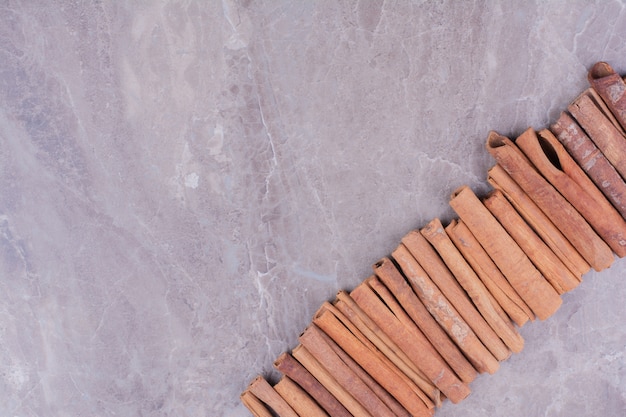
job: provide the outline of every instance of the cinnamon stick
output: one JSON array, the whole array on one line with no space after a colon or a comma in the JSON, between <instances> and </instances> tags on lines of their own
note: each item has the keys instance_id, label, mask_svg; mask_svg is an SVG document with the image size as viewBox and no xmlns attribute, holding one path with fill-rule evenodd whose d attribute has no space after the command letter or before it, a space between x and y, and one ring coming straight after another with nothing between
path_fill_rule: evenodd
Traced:
<instances>
[{"instance_id":1,"label":"cinnamon stick","mask_svg":"<svg viewBox=\"0 0 626 417\"><path fill-rule=\"evenodd\" d=\"M482 316L480 320L468 322L479 338L497 359L501 361L510 356L509 348L514 352L518 353L523 349L524 341L508 319L504 320L497 310L487 289L459 251L446 233L440 220L436 217L420 231L433 246L466 292Z\"/></svg>"},{"instance_id":2,"label":"cinnamon stick","mask_svg":"<svg viewBox=\"0 0 626 417\"><path fill-rule=\"evenodd\" d=\"M278 393L291 407L300 417L329 417L327 413L323 411L320 407L302 388L286 376L283 376L274 386L274 388Z\"/></svg>"},{"instance_id":3,"label":"cinnamon stick","mask_svg":"<svg viewBox=\"0 0 626 417\"><path fill-rule=\"evenodd\" d=\"M257 376L250 384L247 390L277 413L281 417L299 417L291 407L275 390L262 376Z\"/></svg>"},{"instance_id":4,"label":"cinnamon stick","mask_svg":"<svg viewBox=\"0 0 626 417\"><path fill-rule=\"evenodd\" d=\"M373 417L363 405L353 397L343 385L335 379L334 369L332 372L326 369L310 351L301 344L292 349L292 356L299 361L335 398L354 416Z\"/></svg>"},{"instance_id":5,"label":"cinnamon stick","mask_svg":"<svg viewBox=\"0 0 626 417\"><path fill-rule=\"evenodd\" d=\"M241 394L240 398L242 402L248 409L254 417L273 417L272 413L268 409L262 401L261 401L253 394L247 390Z\"/></svg>"},{"instance_id":6,"label":"cinnamon stick","mask_svg":"<svg viewBox=\"0 0 626 417\"><path fill-rule=\"evenodd\" d=\"M537 169L569 202L587 221L596 232L619 257L624 257L626 253L626 222L589 180L552 133L548 130L544 130L537 134L533 130L529 130L517 139L516 143Z\"/></svg>"},{"instance_id":7,"label":"cinnamon stick","mask_svg":"<svg viewBox=\"0 0 626 417\"><path fill-rule=\"evenodd\" d=\"M408 383L392 367L373 351L359 340L340 320L335 314L333 309L329 309L329 305L325 304L315 316L313 322L329 336L375 380L414 416L428 416L432 414L426 404L424 397L418 396Z\"/></svg>"},{"instance_id":8,"label":"cinnamon stick","mask_svg":"<svg viewBox=\"0 0 626 417\"><path fill-rule=\"evenodd\" d=\"M494 298L494 305L499 305L503 309L505 314L519 326L523 326L530 318L534 318L532 312L506 279L464 223L460 220L454 219L445 229L448 235L479 277Z\"/></svg>"},{"instance_id":9,"label":"cinnamon stick","mask_svg":"<svg viewBox=\"0 0 626 417\"><path fill-rule=\"evenodd\" d=\"M337 295L337 300L334 306L349 319L367 339L363 340L358 333L353 333L364 343L370 341L410 379L422 391L427 395L434 405L439 406L441 403L441 398L440 391L397 345L392 341L382 329L375 323L367 315L356 303L348 293L344 291L340 291ZM431 409L431 404L427 404Z\"/></svg>"},{"instance_id":10,"label":"cinnamon stick","mask_svg":"<svg viewBox=\"0 0 626 417\"><path fill-rule=\"evenodd\" d=\"M488 171L488 182L496 189L500 190L525 220L576 277L580 281L583 274L590 270L590 266L571 243L522 188L509 175L498 163ZM532 182L526 185L532 187Z\"/></svg>"},{"instance_id":11,"label":"cinnamon stick","mask_svg":"<svg viewBox=\"0 0 626 417\"><path fill-rule=\"evenodd\" d=\"M591 69L588 74L588 79L592 87L600 96L611 112L616 118L622 128L626 131L626 83L622 77L614 71L612 67L607 62L597 62Z\"/></svg>"},{"instance_id":12,"label":"cinnamon stick","mask_svg":"<svg viewBox=\"0 0 626 417\"><path fill-rule=\"evenodd\" d=\"M329 336L324 332L319 330L319 334L338 357L366 386L370 388L375 395L384 403L395 416L400 417L410 417L408 411L389 393L367 372ZM317 329L322 330L318 326Z\"/></svg>"},{"instance_id":13,"label":"cinnamon stick","mask_svg":"<svg viewBox=\"0 0 626 417\"><path fill-rule=\"evenodd\" d=\"M336 381L373 416L380 416L393 417L393 413L383 401L357 376L333 350L323 336L323 332L311 323L299 338L300 342L327 371L332 374ZM348 404L343 405L348 409Z\"/></svg>"},{"instance_id":14,"label":"cinnamon stick","mask_svg":"<svg viewBox=\"0 0 626 417\"><path fill-rule=\"evenodd\" d=\"M374 272L393 294L413 321L420 329L443 358L462 381L468 383L475 379L477 372L433 317L411 288L403 276L388 258L384 258L373 266ZM401 244L400 247L393 252L392 257L402 258L404 249L406 256L411 256Z\"/></svg>"},{"instance_id":15,"label":"cinnamon stick","mask_svg":"<svg viewBox=\"0 0 626 417\"><path fill-rule=\"evenodd\" d=\"M610 266L613 261L613 255L610 248L595 232L587 222L566 199L537 172L529 161L511 140L492 131L487 142L487 148L497 161L511 176L515 181L542 210L591 266L598 271L602 270ZM521 136L534 134L533 130L529 129Z\"/></svg>"},{"instance_id":16,"label":"cinnamon stick","mask_svg":"<svg viewBox=\"0 0 626 417\"><path fill-rule=\"evenodd\" d=\"M576 287L580 282L541 239L515 210L500 191L494 190L483 202L487 208L495 217L514 240L553 287L559 295L569 291Z\"/></svg>"},{"instance_id":17,"label":"cinnamon stick","mask_svg":"<svg viewBox=\"0 0 626 417\"><path fill-rule=\"evenodd\" d=\"M548 283L506 231L468 187L464 186L456 190L453 194L450 202L451 206L468 227L507 279L538 318L544 320L553 314L562 304L562 300L552 286Z\"/></svg>"},{"instance_id":18,"label":"cinnamon stick","mask_svg":"<svg viewBox=\"0 0 626 417\"><path fill-rule=\"evenodd\" d=\"M618 211L623 218L626 218L626 184L619 174L606 158L578 125L567 113L563 112L560 116L556 123L551 126L551 130L573 158L589 177L597 187Z\"/></svg>"},{"instance_id":19,"label":"cinnamon stick","mask_svg":"<svg viewBox=\"0 0 626 417\"><path fill-rule=\"evenodd\" d=\"M626 179L626 151L626 139L623 134L602 112L598 107L597 103L593 101L587 94L583 93L572 103L568 106L568 110L574 117L590 138L601 151L620 174L622 178Z\"/></svg>"},{"instance_id":20,"label":"cinnamon stick","mask_svg":"<svg viewBox=\"0 0 626 417\"><path fill-rule=\"evenodd\" d=\"M359 306L381 327L385 328L389 336L404 352L428 377L453 403L458 403L470 394L470 388L461 381L438 355L432 354L428 343L414 336L399 320L367 284L362 283L353 290L350 295Z\"/></svg>"},{"instance_id":21,"label":"cinnamon stick","mask_svg":"<svg viewBox=\"0 0 626 417\"><path fill-rule=\"evenodd\" d=\"M288 353L286 352L278 357L274 363L276 369L294 381L306 391L330 416L345 417L351 417L351 415L339 401L303 366Z\"/></svg>"},{"instance_id":22,"label":"cinnamon stick","mask_svg":"<svg viewBox=\"0 0 626 417\"><path fill-rule=\"evenodd\" d=\"M429 311L450 337L464 353L477 371L495 373L499 367L497 359L486 348L470 327L420 265L406 250L401 250L394 252L398 263L414 291Z\"/></svg>"}]
</instances>

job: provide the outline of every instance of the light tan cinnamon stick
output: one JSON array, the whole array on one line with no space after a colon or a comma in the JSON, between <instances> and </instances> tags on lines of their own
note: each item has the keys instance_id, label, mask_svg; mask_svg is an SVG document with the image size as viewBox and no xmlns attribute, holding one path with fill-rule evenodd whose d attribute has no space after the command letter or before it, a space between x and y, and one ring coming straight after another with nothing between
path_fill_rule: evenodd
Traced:
<instances>
[{"instance_id":1,"label":"light tan cinnamon stick","mask_svg":"<svg viewBox=\"0 0 626 417\"><path fill-rule=\"evenodd\" d=\"M533 229L576 277L580 281L582 275L590 270L590 266L564 235L537 205L531 198L509 175L498 163L488 171L488 181L494 188L499 190L506 196L509 201ZM533 186L531 182L528 186Z\"/></svg>"},{"instance_id":2,"label":"light tan cinnamon stick","mask_svg":"<svg viewBox=\"0 0 626 417\"><path fill-rule=\"evenodd\" d=\"M291 407L275 390L262 376L257 376L250 384L246 390L250 392L257 398L267 405L281 417L299 417Z\"/></svg>"},{"instance_id":3,"label":"light tan cinnamon stick","mask_svg":"<svg viewBox=\"0 0 626 417\"><path fill-rule=\"evenodd\" d=\"M403 276L388 258L384 258L373 266L374 272L392 293L413 321L421 330L451 368L463 382L468 383L475 379L477 372L433 317L411 288ZM391 256L401 258L403 249L409 257L410 256L402 244Z\"/></svg>"},{"instance_id":4,"label":"light tan cinnamon stick","mask_svg":"<svg viewBox=\"0 0 626 417\"><path fill-rule=\"evenodd\" d=\"M339 401L305 368L286 351L278 357L274 363L276 369L294 381L306 391L330 416L345 417L351 417L351 415Z\"/></svg>"},{"instance_id":5,"label":"light tan cinnamon stick","mask_svg":"<svg viewBox=\"0 0 626 417\"><path fill-rule=\"evenodd\" d=\"M335 379L334 372L328 371L307 348L301 344L292 349L292 356L299 361L334 397L354 416L373 417L365 407L351 395L345 387Z\"/></svg>"},{"instance_id":6,"label":"light tan cinnamon stick","mask_svg":"<svg viewBox=\"0 0 626 417\"><path fill-rule=\"evenodd\" d=\"M490 132L486 146L488 150L496 160L547 216L591 266L598 271L602 270L610 266L613 261L613 255L610 248L595 232L587 222L564 197L537 172L529 161L511 140L494 132ZM532 129L529 129L521 135L530 135L534 134Z\"/></svg>"},{"instance_id":7,"label":"light tan cinnamon stick","mask_svg":"<svg viewBox=\"0 0 626 417\"><path fill-rule=\"evenodd\" d=\"M320 407L302 388L286 376L283 376L274 386L274 388L278 393L291 407L300 417L329 417L327 413L323 411Z\"/></svg>"},{"instance_id":8,"label":"light tan cinnamon stick","mask_svg":"<svg viewBox=\"0 0 626 417\"><path fill-rule=\"evenodd\" d=\"M272 413L269 410L257 397L248 390L246 390L241 394L240 398L242 402L248 409L252 413L254 417L273 417Z\"/></svg>"},{"instance_id":9,"label":"light tan cinnamon stick","mask_svg":"<svg viewBox=\"0 0 626 417\"><path fill-rule=\"evenodd\" d=\"M333 350L329 345L323 336L323 333L314 325L309 325L299 338L300 342L327 371L332 374L336 381L373 416L380 416L393 417L393 413L387 406L343 361ZM343 404L349 409L347 404Z\"/></svg>"},{"instance_id":10,"label":"light tan cinnamon stick","mask_svg":"<svg viewBox=\"0 0 626 417\"><path fill-rule=\"evenodd\" d=\"M568 106L568 110L574 117L587 134L595 144L602 152L625 180L626 178L626 150L626 139L623 134L602 112L588 94L583 93Z\"/></svg>"},{"instance_id":11,"label":"light tan cinnamon stick","mask_svg":"<svg viewBox=\"0 0 626 417\"><path fill-rule=\"evenodd\" d=\"M356 303L348 293L344 291L340 291L337 295L337 300L334 305L358 328L358 330L368 338L364 341L358 333L353 333L364 343L370 341L404 373L422 391L427 395L434 405L439 406L441 403L441 395L439 390L399 347L387 335Z\"/></svg>"},{"instance_id":12,"label":"light tan cinnamon stick","mask_svg":"<svg viewBox=\"0 0 626 417\"><path fill-rule=\"evenodd\" d=\"M552 286L548 283L506 231L474 194L470 188L465 186L458 189L453 193L450 204L454 210L464 222L520 296L521 296L537 317L543 320L552 315L562 304L562 300Z\"/></svg>"},{"instance_id":13,"label":"light tan cinnamon stick","mask_svg":"<svg viewBox=\"0 0 626 417\"><path fill-rule=\"evenodd\" d=\"M588 74L588 79L592 87L600 96L611 112L616 118L623 129L626 130L626 83L622 77L614 71L612 67L607 62L597 62L591 69Z\"/></svg>"},{"instance_id":14,"label":"light tan cinnamon stick","mask_svg":"<svg viewBox=\"0 0 626 417\"><path fill-rule=\"evenodd\" d=\"M577 286L580 282L541 239L515 210L500 191L495 190L482 202L496 218L504 228L558 293L562 294L571 290Z\"/></svg>"},{"instance_id":15,"label":"light tan cinnamon stick","mask_svg":"<svg viewBox=\"0 0 626 417\"><path fill-rule=\"evenodd\" d=\"M416 339L374 292L368 285L362 283L353 290L350 295L355 301L378 325L386 330L390 337L428 377L453 403L458 403L470 393L469 387L460 380L440 357L432 354L430 348L421 339Z\"/></svg>"},{"instance_id":16,"label":"light tan cinnamon stick","mask_svg":"<svg viewBox=\"0 0 626 417\"><path fill-rule=\"evenodd\" d=\"M429 311L450 337L464 353L477 371L495 373L499 367L497 359L487 350L480 340L445 296L420 265L408 252L401 249L394 252L395 258L414 291Z\"/></svg>"},{"instance_id":17,"label":"light tan cinnamon stick","mask_svg":"<svg viewBox=\"0 0 626 417\"><path fill-rule=\"evenodd\" d=\"M315 315L313 322L327 334L375 380L414 416L428 416L432 414L426 404L427 396L420 397L400 374L394 371L394 367L385 361L367 346L360 341L340 320L335 314L336 310L325 304Z\"/></svg>"},{"instance_id":18,"label":"light tan cinnamon stick","mask_svg":"<svg viewBox=\"0 0 626 417\"><path fill-rule=\"evenodd\" d=\"M514 327L508 318L504 320L497 310L487 289L459 251L446 233L440 220L436 218L420 231L433 246L466 292L482 316L482 321L473 321L470 326L484 344L498 360L502 361L510 356L509 348L514 352L518 353L523 349L524 343L523 339ZM485 323L478 327L478 323Z\"/></svg>"},{"instance_id":19,"label":"light tan cinnamon stick","mask_svg":"<svg viewBox=\"0 0 626 417\"><path fill-rule=\"evenodd\" d=\"M567 113L563 112L555 123L551 127L552 131L567 150L567 151L575 160L597 187L618 211L624 219L626 216L626 184L619 174L606 158L578 125Z\"/></svg>"},{"instance_id":20,"label":"light tan cinnamon stick","mask_svg":"<svg viewBox=\"0 0 626 417\"><path fill-rule=\"evenodd\" d=\"M516 144L530 160L536 168L569 202L587 221L596 232L620 258L626 256L626 222L597 189L563 147L549 130L543 130L537 134L533 130L529 130L517 139Z\"/></svg>"}]
</instances>

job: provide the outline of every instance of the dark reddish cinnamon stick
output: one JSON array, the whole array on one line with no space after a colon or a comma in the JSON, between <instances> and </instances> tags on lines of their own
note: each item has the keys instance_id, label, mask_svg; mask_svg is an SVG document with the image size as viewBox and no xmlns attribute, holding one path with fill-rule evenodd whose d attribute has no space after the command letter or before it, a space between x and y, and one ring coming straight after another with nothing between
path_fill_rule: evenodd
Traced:
<instances>
[{"instance_id":1,"label":"dark reddish cinnamon stick","mask_svg":"<svg viewBox=\"0 0 626 417\"><path fill-rule=\"evenodd\" d=\"M622 216L626 219L626 184L619 174L606 158L589 138L582 129L567 113L563 112L560 116L556 123L551 126L552 131L574 159Z\"/></svg>"}]
</instances>

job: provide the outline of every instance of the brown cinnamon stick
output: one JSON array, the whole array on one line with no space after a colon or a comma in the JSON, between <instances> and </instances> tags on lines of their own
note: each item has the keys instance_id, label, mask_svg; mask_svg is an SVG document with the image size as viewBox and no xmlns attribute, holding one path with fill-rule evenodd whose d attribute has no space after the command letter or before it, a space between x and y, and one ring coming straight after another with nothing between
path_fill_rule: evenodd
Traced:
<instances>
[{"instance_id":1,"label":"brown cinnamon stick","mask_svg":"<svg viewBox=\"0 0 626 417\"><path fill-rule=\"evenodd\" d=\"M576 287L580 282L559 259L515 210L500 191L495 190L482 202L490 211L548 281L559 294L569 291Z\"/></svg>"},{"instance_id":2,"label":"brown cinnamon stick","mask_svg":"<svg viewBox=\"0 0 626 417\"><path fill-rule=\"evenodd\" d=\"M534 266L528 258L506 231L467 186L457 189L453 194L450 202L451 206L471 231L507 279L538 318L544 320L553 314L561 305L562 301L558 294Z\"/></svg>"},{"instance_id":3,"label":"brown cinnamon stick","mask_svg":"<svg viewBox=\"0 0 626 417\"><path fill-rule=\"evenodd\" d=\"M300 342L327 371L332 374L336 381L373 416L380 416L393 417L393 413L387 406L345 363L333 350L329 345L323 336L323 333L314 325L309 325L299 338ZM343 404L349 409L347 404Z\"/></svg>"},{"instance_id":4,"label":"brown cinnamon stick","mask_svg":"<svg viewBox=\"0 0 626 417\"><path fill-rule=\"evenodd\" d=\"M340 312L344 314L367 339L364 341L358 333L353 333L364 343L370 341L410 379L422 391L427 395L434 405L439 406L441 403L441 395L439 390L427 377L395 343L387 335L356 303L348 293L344 291L340 291L337 295L337 300L334 304ZM427 403L429 408L432 406Z\"/></svg>"},{"instance_id":5,"label":"brown cinnamon stick","mask_svg":"<svg viewBox=\"0 0 626 417\"><path fill-rule=\"evenodd\" d=\"M416 416L427 416L432 415L425 402L426 396L422 397L418 396L404 378L398 373L369 347L362 343L338 318L328 304L325 304L318 312L312 321L327 334L375 380L395 398L412 414Z\"/></svg>"},{"instance_id":6,"label":"brown cinnamon stick","mask_svg":"<svg viewBox=\"0 0 626 417\"><path fill-rule=\"evenodd\" d=\"M272 413L269 410L262 401L261 401L253 394L247 390L241 394L240 398L242 402L248 409L252 413L254 417L273 417Z\"/></svg>"},{"instance_id":7,"label":"brown cinnamon stick","mask_svg":"<svg viewBox=\"0 0 626 417\"><path fill-rule=\"evenodd\" d=\"M598 271L602 270L610 266L613 261L613 255L609 247L595 232L587 222L564 197L537 172L529 161L511 140L492 131L487 142L487 149L497 161L547 216L591 266ZM521 135L534 135L534 130L529 129Z\"/></svg>"},{"instance_id":8,"label":"brown cinnamon stick","mask_svg":"<svg viewBox=\"0 0 626 417\"><path fill-rule=\"evenodd\" d=\"M458 403L470 394L470 388L460 380L440 357L433 355L427 343L420 339L416 339L374 292L367 284L363 283L349 294L355 301L380 327L384 328L391 338L428 377L453 403Z\"/></svg>"},{"instance_id":9,"label":"brown cinnamon stick","mask_svg":"<svg viewBox=\"0 0 626 417\"><path fill-rule=\"evenodd\" d=\"M622 129L626 130L626 83L622 77L614 71L612 67L607 62L597 62L591 69L588 74L588 79L593 89L597 92L621 125Z\"/></svg>"},{"instance_id":10,"label":"brown cinnamon stick","mask_svg":"<svg viewBox=\"0 0 626 417\"><path fill-rule=\"evenodd\" d=\"M384 258L374 265L373 269L376 274L385 285L390 290L407 313L428 339L452 369L463 382L468 383L476 378L476 371L429 312L422 302L413 291L402 275L388 258ZM395 258L403 256L402 250L406 251L406 256L411 256L402 245L391 255Z\"/></svg>"},{"instance_id":11,"label":"brown cinnamon stick","mask_svg":"<svg viewBox=\"0 0 626 417\"><path fill-rule=\"evenodd\" d=\"M612 204L616 208L623 218L626 218L626 184L619 174L606 158L578 125L567 113L563 112L560 116L556 123L551 126L552 131L567 150L567 151Z\"/></svg>"},{"instance_id":12,"label":"brown cinnamon stick","mask_svg":"<svg viewBox=\"0 0 626 417\"><path fill-rule=\"evenodd\" d=\"M247 389L247 390L277 413L281 417L299 417L291 407L275 390L262 376L257 376L250 384Z\"/></svg>"},{"instance_id":13,"label":"brown cinnamon stick","mask_svg":"<svg viewBox=\"0 0 626 417\"><path fill-rule=\"evenodd\" d=\"M323 411L320 407L302 388L286 376L284 376L274 386L274 388L278 393L291 407L300 417L329 417L327 413Z\"/></svg>"},{"instance_id":14,"label":"brown cinnamon stick","mask_svg":"<svg viewBox=\"0 0 626 417\"><path fill-rule=\"evenodd\" d=\"M292 356L299 361L334 397L354 416L373 417L363 405L353 397L343 385L335 379L334 373L327 370L307 348L301 344L292 349Z\"/></svg>"},{"instance_id":15,"label":"brown cinnamon stick","mask_svg":"<svg viewBox=\"0 0 626 417\"><path fill-rule=\"evenodd\" d=\"M626 139L623 134L602 112L598 107L597 103L592 100L587 93L583 93L572 103L568 106L568 110L595 144L602 152L620 174L622 178L626 179L626 151Z\"/></svg>"},{"instance_id":16,"label":"brown cinnamon stick","mask_svg":"<svg viewBox=\"0 0 626 417\"><path fill-rule=\"evenodd\" d=\"M488 182L496 189L501 191L525 220L576 277L579 281L582 275L588 271L591 267L563 234L530 197L509 175L498 163L488 171ZM531 182L528 186L532 186Z\"/></svg>"},{"instance_id":17,"label":"brown cinnamon stick","mask_svg":"<svg viewBox=\"0 0 626 417\"><path fill-rule=\"evenodd\" d=\"M395 258L414 291L429 311L450 337L464 353L477 371L495 373L499 367L497 359L487 349L455 308L414 258L405 250L400 249L395 252Z\"/></svg>"},{"instance_id":18,"label":"brown cinnamon stick","mask_svg":"<svg viewBox=\"0 0 626 417\"><path fill-rule=\"evenodd\" d=\"M437 400L437 405L439 405L440 394L434 385L428 381L424 375L420 373L419 379L420 381L419 385L414 382L415 374L412 378L408 376L413 372L398 355L369 329L366 329L370 337L369 339L350 318L341 311L342 309L352 311L342 300L336 300L334 305L326 302L321 306L316 315L316 318L327 311L333 315L347 330L352 336L366 348L375 357L385 366L397 375L414 394L414 395L422 401L428 409L433 409L435 405L434 400ZM368 354L363 354L364 358L371 356ZM347 293L341 292L348 297ZM354 321L360 321L358 318ZM407 363L410 360L406 358Z\"/></svg>"},{"instance_id":19,"label":"brown cinnamon stick","mask_svg":"<svg viewBox=\"0 0 626 417\"><path fill-rule=\"evenodd\" d=\"M421 232L433 246L466 292L482 316L480 320L476 320L468 323L480 339L496 358L501 361L510 356L509 348L514 352L519 353L523 348L524 344L523 339L508 319L504 320L492 302L489 292L446 233L439 219L435 217Z\"/></svg>"},{"instance_id":20,"label":"brown cinnamon stick","mask_svg":"<svg viewBox=\"0 0 626 417\"><path fill-rule=\"evenodd\" d=\"M350 370L369 387L372 391L389 409L396 417L410 417L408 411L388 392L366 371L329 336L324 331L319 331L319 334L333 351Z\"/></svg>"},{"instance_id":21,"label":"brown cinnamon stick","mask_svg":"<svg viewBox=\"0 0 626 417\"><path fill-rule=\"evenodd\" d=\"M516 144L530 160L536 168L569 202L587 221L596 232L620 258L626 256L626 222L589 180L552 133L548 130L543 130L537 134L533 130L529 130L517 139Z\"/></svg>"},{"instance_id":22,"label":"brown cinnamon stick","mask_svg":"<svg viewBox=\"0 0 626 417\"><path fill-rule=\"evenodd\" d=\"M347 417L351 417L351 415L339 401L305 368L286 351L278 357L274 363L276 369L294 381L306 391L330 416Z\"/></svg>"},{"instance_id":23,"label":"brown cinnamon stick","mask_svg":"<svg viewBox=\"0 0 626 417\"><path fill-rule=\"evenodd\" d=\"M534 318L532 312L506 279L464 223L460 220L453 219L446 229L448 235L479 277L494 298L494 305L499 305L503 309L505 314L519 326L523 326L530 318Z\"/></svg>"}]
</instances>

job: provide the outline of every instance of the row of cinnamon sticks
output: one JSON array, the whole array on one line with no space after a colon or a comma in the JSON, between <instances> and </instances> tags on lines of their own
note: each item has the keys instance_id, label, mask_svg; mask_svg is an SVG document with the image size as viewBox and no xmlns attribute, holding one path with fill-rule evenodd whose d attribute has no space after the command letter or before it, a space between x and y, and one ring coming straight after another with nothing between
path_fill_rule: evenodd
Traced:
<instances>
[{"instance_id":1,"label":"row of cinnamon sticks","mask_svg":"<svg viewBox=\"0 0 626 417\"><path fill-rule=\"evenodd\" d=\"M626 256L626 83L607 63L596 63L588 75L592 87L579 96L548 130L527 130L514 141L493 131L487 139L487 149L497 162L488 172L488 181L495 189L481 200L465 185L454 192L449 203L458 216L445 227L438 218L406 235L391 255L373 265L373 275L350 292L340 291L333 303L323 303L291 352L282 354L273 364L283 377L273 385L259 375L240 396L254 416L308 417L337 416L431 416L445 398L456 404L470 394L469 384L480 373L495 373L501 361L522 350L525 342L517 329L536 317L545 321L560 307L562 294L575 288L589 269L600 271L611 266L615 255Z\"/></svg>"}]
</instances>

